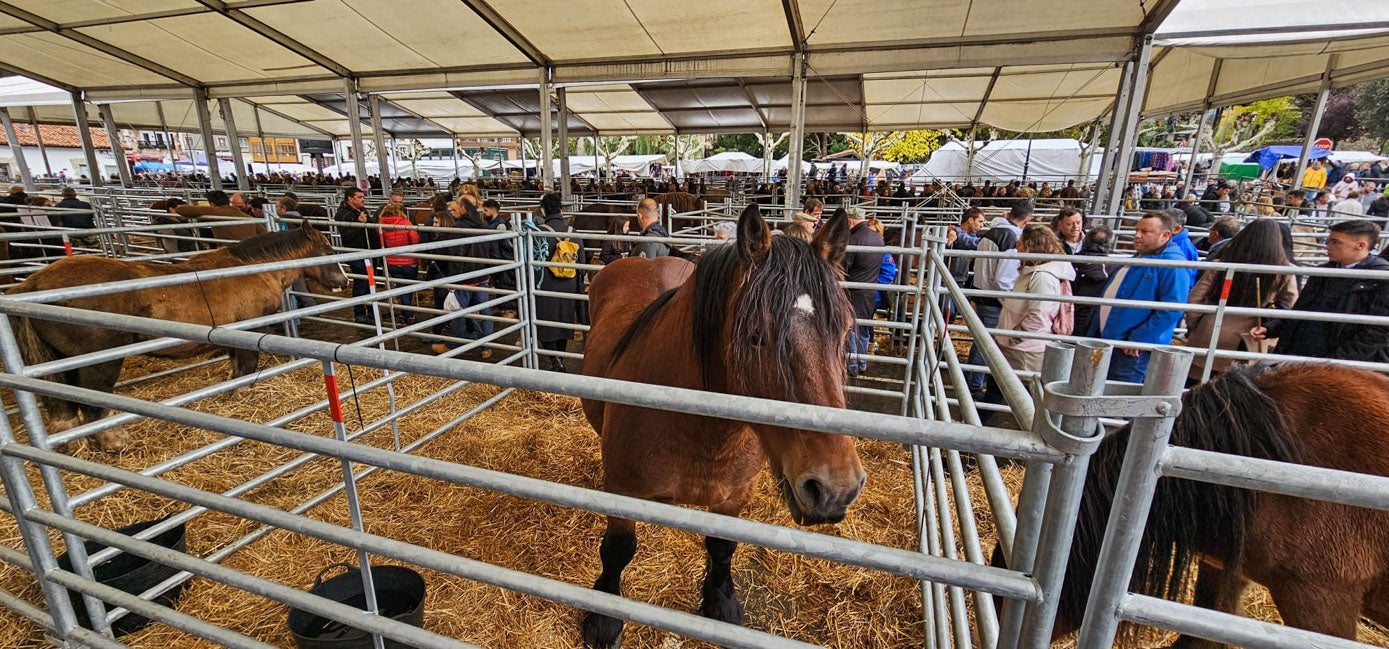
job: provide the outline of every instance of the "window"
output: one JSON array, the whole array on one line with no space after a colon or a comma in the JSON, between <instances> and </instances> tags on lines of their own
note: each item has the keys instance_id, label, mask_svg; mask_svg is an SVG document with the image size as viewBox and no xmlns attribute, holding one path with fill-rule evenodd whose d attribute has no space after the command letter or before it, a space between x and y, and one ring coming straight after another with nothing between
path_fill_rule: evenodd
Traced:
<instances>
[{"instance_id":1,"label":"window","mask_svg":"<svg viewBox=\"0 0 1389 649\"><path fill-rule=\"evenodd\" d=\"M225 149L229 148L227 140L225 136L217 136L215 141L217 149Z\"/></svg>"}]
</instances>

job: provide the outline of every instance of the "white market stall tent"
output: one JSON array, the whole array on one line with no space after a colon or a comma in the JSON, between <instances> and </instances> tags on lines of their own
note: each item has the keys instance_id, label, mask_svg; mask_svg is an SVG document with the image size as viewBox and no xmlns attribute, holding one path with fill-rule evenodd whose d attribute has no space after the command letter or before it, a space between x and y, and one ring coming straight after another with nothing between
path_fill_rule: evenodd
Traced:
<instances>
[{"instance_id":1,"label":"white market stall tent","mask_svg":"<svg viewBox=\"0 0 1389 649\"><path fill-rule=\"evenodd\" d=\"M752 173L759 174L763 172L764 160L741 151L727 151L699 160L683 161L684 173Z\"/></svg>"},{"instance_id":2,"label":"white market stall tent","mask_svg":"<svg viewBox=\"0 0 1389 649\"><path fill-rule=\"evenodd\" d=\"M916 185L936 180L960 180L968 177L977 180L1009 181L1024 178L1053 183L1082 175L1084 150L1080 141L1073 139L1025 139L1021 140L996 140L985 143L976 143L972 162L965 142L951 141L933 152L927 162L910 180ZM1098 166L1099 150L1091 155L1091 168Z\"/></svg>"}]
</instances>

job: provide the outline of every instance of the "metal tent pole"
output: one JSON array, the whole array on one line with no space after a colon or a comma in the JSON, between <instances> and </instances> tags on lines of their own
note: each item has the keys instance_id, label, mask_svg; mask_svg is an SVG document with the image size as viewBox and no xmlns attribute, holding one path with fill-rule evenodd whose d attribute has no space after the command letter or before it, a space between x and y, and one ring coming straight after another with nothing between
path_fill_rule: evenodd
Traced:
<instances>
[{"instance_id":1,"label":"metal tent pole","mask_svg":"<svg viewBox=\"0 0 1389 649\"><path fill-rule=\"evenodd\" d=\"M372 94L368 94L368 105L373 133L373 138L377 154L379 178L383 196L389 196L391 183L391 172L389 168L389 150L385 148L384 134L382 130L379 100L379 96Z\"/></svg>"},{"instance_id":2,"label":"metal tent pole","mask_svg":"<svg viewBox=\"0 0 1389 649\"><path fill-rule=\"evenodd\" d=\"M366 179L366 171L363 139L362 135L359 102L354 81L350 79L345 79L345 93L347 100L347 107L349 128L352 145L352 155L354 162L357 187L362 187ZM338 167L341 171L341 161Z\"/></svg>"},{"instance_id":3,"label":"metal tent pole","mask_svg":"<svg viewBox=\"0 0 1389 649\"><path fill-rule=\"evenodd\" d=\"M805 107L806 96L805 83L806 60L803 54L793 56L791 141L788 156L788 167L785 208L789 212L794 212L800 206L801 186L801 172L800 165L804 152Z\"/></svg>"},{"instance_id":4,"label":"metal tent pole","mask_svg":"<svg viewBox=\"0 0 1389 649\"><path fill-rule=\"evenodd\" d=\"M551 153L551 147L553 143L553 120L549 78L549 71L546 67L539 70L539 88L541 132L540 152L538 158L538 176L543 191L553 190L553 175Z\"/></svg>"},{"instance_id":5,"label":"metal tent pole","mask_svg":"<svg viewBox=\"0 0 1389 649\"><path fill-rule=\"evenodd\" d=\"M453 166L455 173L455 179L461 180L458 153L458 138L456 134L451 134L450 140L451 142L451 150Z\"/></svg>"},{"instance_id":6,"label":"metal tent pole","mask_svg":"<svg viewBox=\"0 0 1389 649\"><path fill-rule=\"evenodd\" d=\"M278 150L267 149L267 140L264 133L259 112L259 108L257 104L251 104L253 117L255 124L256 132L261 144L263 162L267 175L270 171L270 163L272 151L278 160ZM252 166L254 163L254 152L252 152Z\"/></svg>"},{"instance_id":7,"label":"metal tent pole","mask_svg":"<svg viewBox=\"0 0 1389 649\"><path fill-rule=\"evenodd\" d=\"M1119 142L1119 135L1123 128L1126 107L1132 83L1132 74L1133 62L1125 63L1122 70L1120 87L1113 106L1105 149L1102 155L1100 169L1091 197L1089 208L1092 214L1106 214L1105 204L1112 178L1111 171Z\"/></svg>"},{"instance_id":8,"label":"metal tent pole","mask_svg":"<svg viewBox=\"0 0 1389 649\"><path fill-rule=\"evenodd\" d=\"M567 206L571 200L571 173L569 156L568 131L567 93L563 86L556 89L557 97L560 177L559 181L562 200Z\"/></svg>"},{"instance_id":9,"label":"metal tent pole","mask_svg":"<svg viewBox=\"0 0 1389 649\"><path fill-rule=\"evenodd\" d=\"M174 152L173 145L173 137L169 130L161 101L156 101L156 111L161 129L162 134L165 139L165 143L169 159L171 172L177 172L177 159Z\"/></svg>"},{"instance_id":10,"label":"metal tent pole","mask_svg":"<svg viewBox=\"0 0 1389 649\"><path fill-rule=\"evenodd\" d=\"M1320 125L1329 96L1332 78L1331 73L1338 60L1338 56L1334 54L1328 58L1327 67L1323 73L1316 104L1299 157L1292 185L1296 188L1301 186L1302 177L1307 166L1313 144L1317 138Z\"/></svg>"},{"instance_id":11,"label":"metal tent pole","mask_svg":"<svg viewBox=\"0 0 1389 649\"><path fill-rule=\"evenodd\" d=\"M240 137L235 122L230 99L221 97L218 101L236 172L236 183L239 190L245 191L250 189L250 185L245 162L240 145Z\"/></svg>"},{"instance_id":12,"label":"metal tent pole","mask_svg":"<svg viewBox=\"0 0 1389 649\"><path fill-rule=\"evenodd\" d=\"M36 143L43 161L46 176L50 178L53 177L53 173L44 142L40 130L36 112L33 107L28 107L29 119L29 123L34 132Z\"/></svg>"},{"instance_id":13,"label":"metal tent pole","mask_svg":"<svg viewBox=\"0 0 1389 649\"><path fill-rule=\"evenodd\" d=\"M88 174L93 187L103 185L101 171L91 136L89 123L85 105L79 92L73 91L72 96L74 115L78 134L88 167Z\"/></svg>"},{"instance_id":14,"label":"metal tent pole","mask_svg":"<svg viewBox=\"0 0 1389 649\"><path fill-rule=\"evenodd\" d=\"M35 191L34 181L23 153L23 148L20 144L8 108L0 107L0 122L3 126L17 168L19 172L22 184L26 191Z\"/></svg>"},{"instance_id":15,"label":"metal tent pole","mask_svg":"<svg viewBox=\"0 0 1389 649\"><path fill-rule=\"evenodd\" d=\"M113 158L116 164L118 173L123 186L129 187L133 185L133 180L128 158L125 156L123 147L120 142L119 133L109 104L98 104L98 112L111 144Z\"/></svg>"},{"instance_id":16,"label":"metal tent pole","mask_svg":"<svg viewBox=\"0 0 1389 649\"><path fill-rule=\"evenodd\" d=\"M1206 114L1209 110L1209 106L1204 104L1193 139L1191 154L1183 181L1183 187L1185 192L1189 193L1193 192L1194 171L1197 164L1197 158L1199 151L1200 138L1204 134L1206 123ZM1178 201L1185 197L1183 196L1177 196Z\"/></svg>"},{"instance_id":17,"label":"metal tent pole","mask_svg":"<svg viewBox=\"0 0 1389 649\"><path fill-rule=\"evenodd\" d=\"M1137 128L1147 86L1152 47L1152 35L1147 35L1143 39L1134 68L1132 87L1130 91L1121 149L1118 153L1116 183L1111 190L1110 207L1108 212L1118 214L1122 211L1122 196L1127 183L1128 172L1131 165L1136 142ZM1117 182L1121 177L1125 182Z\"/></svg>"},{"instance_id":18,"label":"metal tent pole","mask_svg":"<svg viewBox=\"0 0 1389 649\"><path fill-rule=\"evenodd\" d=\"M207 105L208 99L204 88L194 88L194 106L196 111L204 149L212 190L222 190L223 186L215 149L215 142L211 122L211 117Z\"/></svg>"}]
</instances>

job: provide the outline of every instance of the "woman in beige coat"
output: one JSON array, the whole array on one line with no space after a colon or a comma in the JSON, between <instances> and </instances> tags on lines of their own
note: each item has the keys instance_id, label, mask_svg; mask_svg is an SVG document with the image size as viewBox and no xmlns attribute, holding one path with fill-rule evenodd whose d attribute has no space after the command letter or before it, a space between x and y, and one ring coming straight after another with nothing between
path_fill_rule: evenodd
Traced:
<instances>
[{"instance_id":1,"label":"woman in beige coat","mask_svg":"<svg viewBox=\"0 0 1389 649\"><path fill-rule=\"evenodd\" d=\"M1212 261L1266 265L1294 266L1287 258L1283 245L1281 229L1277 221L1270 219L1257 219L1252 221L1215 255ZM1252 307L1290 309L1299 297L1296 275L1236 272L1233 276L1226 305L1233 307ZM1189 373L1189 383L1200 382L1208 359L1202 350L1209 348L1216 319L1216 314L1187 311L1186 318L1188 329L1187 346L1196 354ZM1240 335L1258 324L1256 316L1234 315L1226 313L1221 324L1216 349L1230 351L1247 351ZM1217 305L1220 298L1226 273L1222 270L1205 270L1190 293L1188 302L1193 304ZM1224 372L1233 363L1233 359L1216 357L1212 366L1212 373Z\"/></svg>"}]
</instances>

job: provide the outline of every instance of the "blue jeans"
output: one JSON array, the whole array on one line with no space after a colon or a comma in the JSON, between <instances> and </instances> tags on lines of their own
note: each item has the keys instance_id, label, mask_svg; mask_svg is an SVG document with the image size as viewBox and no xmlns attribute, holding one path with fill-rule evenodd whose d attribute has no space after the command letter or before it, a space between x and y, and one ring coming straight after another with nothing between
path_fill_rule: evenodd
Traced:
<instances>
[{"instance_id":1,"label":"blue jeans","mask_svg":"<svg viewBox=\"0 0 1389 649\"><path fill-rule=\"evenodd\" d=\"M367 260L355 260L347 262L350 273L363 276L364 277L352 279L352 297L358 297L369 294L369 285L365 277ZM359 319L370 317L370 309L364 304L359 304L354 307L354 316Z\"/></svg>"},{"instance_id":2,"label":"blue jeans","mask_svg":"<svg viewBox=\"0 0 1389 649\"><path fill-rule=\"evenodd\" d=\"M869 326L854 326L848 338L848 353L865 355L870 354L873 328ZM852 376L857 376L866 370L868 365L867 359L860 359L849 358L848 363L848 373Z\"/></svg>"},{"instance_id":3,"label":"blue jeans","mask_svg":"<svg viewBox=\"0 0 1389 649\"><path fill-rule=\"evenodd\" d=\"M491 315L491 306L468 316L460 316L450 321L450 329L452 337L476 340L491 335L494 330L494 323L490 320L473 318L472 315ZM476 291L455 289L455 294L463 310L472 306L484 303L493 298L491 294L483 291ZM487 288L489 283L485 282L477 286L481 288ZM456 343L447 343L450 348L460 346Z\"/></svg>"},{"instance_id":4,"label":"blue jeans","mask_svg":"<svg viewBox=\"0 0 1389 649\"><path fill-rule=\"evenodd\" d=\"M1144 382L1150 355L1149 351L1141 351L1138 356L1129 356L1121 350L1116 349L1112 356L1108 376L1108 380L1122 381L1140 384Z\"/></svg>"},{"instance_id":5,"label":"blue jeans","mask_svg":"<svg viewBox=\"0 0 1389 649\"><path fill-rule=\"evenodd\" d=\"M996 328L998 323L1001 311L1001 304L993 304L976 302L974 308L986 328ZM966 377L970 390L976 392L984 390L986 381L986 374L982 372L967 372ZM972 365L985 365L982 351L978 343L974 343L967 358L966 363Z\"/></svg>"},{"instance_id":6,"label":"blue jeans","mask_svg":"<svg viewBox=\"0 0 1389 649\"><path fill-rule=\"evenodd\" d=\"M418 279L418 265L387 265L386 267L388 276L393 279L414 280ZM399 296L398 301L400 305L407 307L413 306L414 298L414 292L412 291ZM400 311L400 319L408 323L414 321L415 317L414 311ZM395 285L391 288L398 288Z\"/></svg>"}]
</instances>

